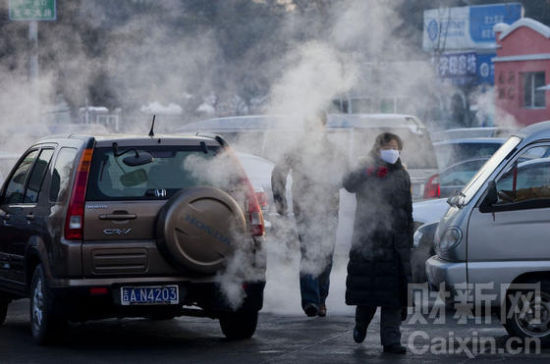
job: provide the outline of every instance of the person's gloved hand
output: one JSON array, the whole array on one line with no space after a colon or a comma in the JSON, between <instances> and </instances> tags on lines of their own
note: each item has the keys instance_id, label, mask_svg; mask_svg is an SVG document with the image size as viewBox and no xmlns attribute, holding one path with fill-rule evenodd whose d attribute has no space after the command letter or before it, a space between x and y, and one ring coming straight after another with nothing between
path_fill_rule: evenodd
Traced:
<instances>
[{"instance_id":1,"label":"person's gloved hand","mask_svg":"<svg viewBox=\"0 0 550 364\"><path fill-rule=\"evenodd\" d=\"M388 170L387 167L381 166L377 168L371 167L370 167L366 169L366 174L369 176L375 176L379 178L384 178L388 174Z\"/></svg>"}]
</instances>

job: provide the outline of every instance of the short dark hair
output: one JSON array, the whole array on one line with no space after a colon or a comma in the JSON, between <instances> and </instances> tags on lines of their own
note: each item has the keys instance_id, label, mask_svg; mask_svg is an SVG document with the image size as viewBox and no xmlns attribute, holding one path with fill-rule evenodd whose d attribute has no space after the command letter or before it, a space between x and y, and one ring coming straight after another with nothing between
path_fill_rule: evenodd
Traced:
<instances>
[{"instance_id":1,"label":"short dark hair","mask_svg":"<svg viewBox=\"0 0 550 364\"><path fill-rule=\"evenodd\" d=\"M387 132L383 132L377 136L375 142L373 146L373 151L379 151L383 145L387 145L388 144L393 140L397 142L399 150L403 150L403 142L401 138L397 135L393 133Z\"/></svg>"}]
</instances>

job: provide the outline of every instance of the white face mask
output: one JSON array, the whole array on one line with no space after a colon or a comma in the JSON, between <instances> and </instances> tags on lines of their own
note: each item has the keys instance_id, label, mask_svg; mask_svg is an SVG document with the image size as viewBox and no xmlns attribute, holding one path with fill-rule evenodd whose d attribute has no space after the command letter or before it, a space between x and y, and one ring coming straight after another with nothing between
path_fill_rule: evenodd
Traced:
<instances>
[{"instance_id":1,"label":"white face mask","mask_svg":"<svg viewBox=\"0 0 550 364\"><path fill-rule=\"evenodd\" d=\"M384 149L380 150L380 156L382 160L390 164L394 164L399 158L400 154L398 150L393 149L389 149L385 150Z\"/></svg>"}]
</instances>

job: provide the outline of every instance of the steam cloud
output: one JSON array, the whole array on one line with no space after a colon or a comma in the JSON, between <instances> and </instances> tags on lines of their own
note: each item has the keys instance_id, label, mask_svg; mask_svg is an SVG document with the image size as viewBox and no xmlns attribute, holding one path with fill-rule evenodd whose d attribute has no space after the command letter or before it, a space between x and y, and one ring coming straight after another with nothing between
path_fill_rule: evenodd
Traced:
<instances>
[{"instance_id":1,"label":"steam cloud","mask_svg":"<svg viewBox=\"0 0 550 364\"><path fill-rule=\"evenodd\" d=\"M186 12L185 1L167 0L156 4L156 11L143 13L114 26L106 21L117 2L93 1L76 2L64 9L80 20L82 29L112 28L95 41L98 47L105 47L107 56L97 59L84 45L90 39L83 39L65 26L40 26L40 59L51 57L62 62L42 68L35 85L28 78L28 45L26 39L16 35L26 30L26 23L11 23L5 30L16 51L0 64L0 106L3 111L0 117L2 149L20 152L36 139L51 132L51 126L60 124L51 105L60 105L60 89L63 84L67 106L78 107L93 103L93 95L89 91L98 79L111 87L113 100L122 100L123 105L124 130L145 133L149 124L149 116L139 112L140 107L155 101L165 104L175 102L183 106L183 113L174 120L167 117L159 118L167 130L176 128L182 120L187 121L201 103L227 109L244 113L252 108L261 109L267 114L283 115L274 141L275 151L270 157L276 160L298 144L306 154L307 148L317 142L315 133L305 133L306 121L319 111L329 109L333 99L347 92L357 92L369 96L386 94L413 95L404 111L415 113L430 106L439 106L441 94L453 92L452 88L434 88L434 74L424 54L398 31L405 25L396 9L405 1L362 0L319 1L320 12L298 13L292 0L285 1L287 14L285 24L271 37L289 40L272 59L265 61L265 55L275 55L269 42L257 44L244 55L237 66L224 63L220 38L209 28L188 35L182 27L175 35L171 22L179 21L178 16ZM300 303L284 304L299 301L296 231L292 223L277 227L276 236L268 237L266 245L269 255L266 309L296 312ZM258 278L257 273L244 251L237 252L220 281L229 299L236 307L243 298L242 281ZM336 259L334 267L329 305L342 307L345 259ZM261 93L245 104L237 92L249 73L261 74L264 85L246 85L251 90L267 85L270 91L267 95ZM219 182L230 172L221 160L209 169L210 177ZM318 257L312 255L309 270L313 273L323 269L317 263ZM201 161L189 160L186 169L202 171ZM487 109L492 101L480 95L478 104L481 110ZM316 178L328 180L336 175L328 169ZM235 141L235 147L245 149L250 139ZM346 255L348 247L341 247L337 241L336 255ZM387 74L381 78L376 75L377 69L387 69ZM393 60L416 60L414 71L408 63ZM317 250L321 256L326 248L321 243ZM56 58L55 54L68 54L72 56ZM349 234L352 226L347 226L344 233ZM73 111L69 118L77 118ZM311 164L316 165L313 154ZM106 80L105 69L110 76Z\"/></svg>"}]
</instances>

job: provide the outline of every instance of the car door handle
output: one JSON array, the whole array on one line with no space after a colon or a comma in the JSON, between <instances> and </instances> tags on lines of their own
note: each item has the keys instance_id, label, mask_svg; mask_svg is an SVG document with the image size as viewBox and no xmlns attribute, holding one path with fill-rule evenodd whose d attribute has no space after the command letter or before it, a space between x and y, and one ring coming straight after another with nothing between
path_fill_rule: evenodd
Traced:
<instances>
[{"instance_id":1,"label":"car door handle","mask_svg":"<svg viewBox=\"0 0 550 364\"><path fill-rule=\"evenodd\" d=\"M102 220L114 220L118 221L127 220L132 220L137 218L137 215L133 214L102 214L104 215L99 215L99 219Z\"/></svg>"},{"instance_id":2,"label":"car door handle","mask_svg":"<svg viewBox=\"0 0 550 364\"><path fill-rule=\"evenodd\" d=\"M31 213L30 213L25 216L27 220L31 221L35 219L35 215Z\"/></svg>"}]
</instances>

